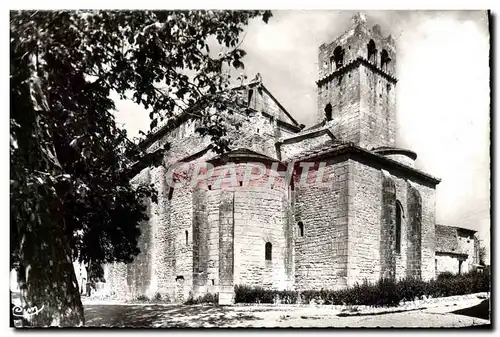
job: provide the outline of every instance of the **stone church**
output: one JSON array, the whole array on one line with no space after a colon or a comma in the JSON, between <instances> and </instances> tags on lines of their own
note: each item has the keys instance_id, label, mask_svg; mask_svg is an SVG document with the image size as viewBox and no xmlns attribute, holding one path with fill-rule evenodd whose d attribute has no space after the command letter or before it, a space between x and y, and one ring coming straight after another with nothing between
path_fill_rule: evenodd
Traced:
<instances>
[{"instance_id":1,"label":"stone church","mask_svg":"<svg viewBox=\"0 0 500 337\"><path fill-rule=\"evenodd\" d=\"M181 301L208 293L219 293L220 303L231 303L235 285L247 285L278 289L339 289L366 280L375 281L383 277L401 278L411 276L432 279L435 275L435 189L440 180L414 167L417 153L396 146L396 66L397 56L394 37L383 33L378 25L369 28L363 13L352 18L352 27L334 40L319 46L316 123L308 127L299 124L265 86L259 77L239 89L247 100L251 117L234 137L233 150L222 157L210 151L210 142L195 133L195 124L183 113L156 130L140 144L151 156L160 155L163 159L159 166L137 163L133 184L143 183L154 184L158 190L160 201L148 205L149 221L141 225L140 252L132 264L112 264L104 266L106 282L98 290L113 296L133 298L143 294L151 297L158 293L174 301ZM178 163L210 162L218 173L235 167L238 184L224 187L209 178L195 188L175 188L169 185L166 178L169 168ZM251 184L244 184L241 172L257 162L267 172ZM327 184L299 183L297 179L306 166L309 170L307 180L314 182L320 173ZM292 163L292 179L286 180L280 172ZM167 150L162 147L167 142L171 144ZM268 184L270 176L276 177Z\"/></svg>"}]
</instances>

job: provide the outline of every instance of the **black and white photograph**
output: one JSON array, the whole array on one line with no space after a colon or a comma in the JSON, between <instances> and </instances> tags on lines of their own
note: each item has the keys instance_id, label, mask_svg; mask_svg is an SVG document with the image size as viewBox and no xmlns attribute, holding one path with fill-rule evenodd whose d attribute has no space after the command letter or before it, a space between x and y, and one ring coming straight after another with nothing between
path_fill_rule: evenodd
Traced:
<instances>
[{"instance_id":1,"label":"black and white photograph","mask_svg":"<svg viewBox=\"0 0 500 337\"><path fill-rule=\"evenodd\" d=\"M487 9L414 10L258 9L138 9L9 9L9 201L4 211L9 217L9 273L10 331L46 328L247 328L492 328L492 228L493 66L495 12Z\"/></svg>"}]
</instances>

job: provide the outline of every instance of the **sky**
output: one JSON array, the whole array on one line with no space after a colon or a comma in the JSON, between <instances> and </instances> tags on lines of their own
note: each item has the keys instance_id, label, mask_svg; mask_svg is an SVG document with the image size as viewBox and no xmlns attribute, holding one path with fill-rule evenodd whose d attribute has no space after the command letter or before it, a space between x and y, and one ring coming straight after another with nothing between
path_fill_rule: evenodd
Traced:
<instances>
[{"instance_id":1,"label":"sky","mask_svg":"<svg viewBox=\"0 0 500 337\"><path fill-rule=\"evenodd\" d=\"M489 34L487 13L483 11L365 11L369 28L379 23L383 35L392 34L396 41L397 84L396 89L397 146L409 149L417 153L416 167L442 180L436 191L436 223L457 226L477 230L485 245L489 247L490 236L490 165L489 148L490 144L489 123L490 108L489 65ZM264 84L298 122L309 126L315 123L317 66L317 52L320 44L331 41L351 27L351 18L356 12L346 11L293 10L289 11L273 11L273 16L267 25L260 20L252 20L248 26L241 47L248 53L243 60L245 65L244 72L251 80L257 72L261 74ZM140 107L131 102L116 99L117 119L127 129L130 136L136 136L139 130L147 131L149 126L148 114Z\"/></svg>"}]
</instances>

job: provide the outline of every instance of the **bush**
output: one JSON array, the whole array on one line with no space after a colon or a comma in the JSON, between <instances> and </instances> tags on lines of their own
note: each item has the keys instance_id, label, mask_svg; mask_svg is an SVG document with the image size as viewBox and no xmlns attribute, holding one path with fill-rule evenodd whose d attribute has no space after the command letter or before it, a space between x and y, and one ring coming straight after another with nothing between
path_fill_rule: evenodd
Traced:
<instances>
[{"instance_id":1,"label":"bush","mask_svg":"<svg viewBox=\"0 0 500 337\"><path fill-rule=\"evenodd\" d=\"M267 290L261 287L253 287L242 285L244 286L235 285L235 303L274 303L274 299L278 292L279 291L273 290Z\"/></svg>"},{"instance_id":2,"label":"bush","mask_svg":"<svg viewBox=\"0 0 500 337\"><path fill-rule=\"evenodd\" d=\"M193 298L192 294L190 293L189 297L185 303L183 304L190 305L207 303L214 304L218 304L218 294L207 293L202 296L196 297L198 298Z\"/></svg>"},{"instance_id":3,"label":"bush","mask_svg":"<svg viewBox=\"0 0 500 337\"><path fill-rule=\"evenodd\" d=\"M143 294L139 295L134 299L138 302L149 302L149 298L145 295Z\"/></svg>"},{"instance_id":4,"label":"bush","mask_svg":"<svg viewBox=\"0 0 500 337\"><path fill-rule=\"evenodd\" d=\"M396 281L392 279L382 279L375 283L370 283L366 280L360 284L355 284L353 287L339 290L310 290L300 291L284 290L280 291L242 285L235 285L235 303L278 303L293 304L302 303L309 304L313 302L331 305L366 305L378 307L383 306L396 306L403 301L412 301L426 297L441 297L490 291L490 272L486 270L482 272L474 271L456 276L448 273L439 275L436 279L427 282L416 278L408 278Z\"/></svg>"},{"instance_id":5,"label":"bush","mask_svg":"<svg viewBox=\"0 0 500 337\"><path fill-rule=\"evenodd\" d=\"M456 275L450 272L442 272L444 273L440 273L437 277L438 280L445 280L450 279L456 276Z\"/></svg>"},{"instance_id":6,"label":"bush","mask_svg":"<svg viewBox=\"0 0 500 337\"><path fill-rule=\"evenodd\" d=\"M289 290L284 290L282 291L277 291L277 296L279 300L280 303L285 304L290 304L297 303L298 297L298 292Z\"/></svg>"},{"instance_id":7,"label":"bush","mask_svg":"<svg viewBox=\"0 0 500 337\"><path fill-rule=\"evenodd\" d=\"M378 306L396 306L400 303L401 299L398 289L399 283L392 279L382 279L377 282L375 287L371 286L368 284L365 285L366 291L369 295L368 300L364 304Z\"/></svg>"},{"instance_id":8,"label":"bush","mask_svg":"<svg viewBox=\"0 0 500 337\"><path fill-rule=\"evenodd\" d=\"M139 302L140 303L170 303L169 295L165 294L163 295L158 292L156 292L151 298L143 294L138 295L132 299L127 301L128 302L135 303Z\"/></svg>"},{"instance_id":9,"label":"bush","mask_svg":"<svg viewBox=\"0 0 500 337\"><path fill-rule=\"evenodd\" d=\"M159 292L155 293L155 294L153 298L153 301L161 301L162 299L162 297L160 293Z\"/></svg>"},{"instance_id":10,"label":"bush","mask_svg":"<svg viewBox=\"0 0 500 337\"><path fill-rule=\"evenodd\" d=\"M431 287L427 287L426 282L416 278L407 278L402 280L397 283L397 295L401 301L412 301L418 299L422 299L424 295L426 295L428 291Z\"/></svg>"}]
</instances>

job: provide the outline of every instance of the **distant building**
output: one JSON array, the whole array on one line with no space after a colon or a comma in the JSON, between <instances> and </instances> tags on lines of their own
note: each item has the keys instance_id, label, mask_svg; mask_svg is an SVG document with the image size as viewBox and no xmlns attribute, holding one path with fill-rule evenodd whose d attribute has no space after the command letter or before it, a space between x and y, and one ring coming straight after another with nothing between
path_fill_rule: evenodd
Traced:
<instances>
[{"instance_id":1,"label":"distant building","mask_svg":"<svg viewBox=\"0 0 500 337\"><path fill-rule=\"evenodd\" d=\"M80 263L74 260L73 265L78 285L78 289L80 293L81 294L85 293L85 288L87 280L87 272L86 267L84 263Z\"/></svg>"},{"instance_id":2,"label":"distant building","mask_svg":"<svg viewBox=\"0 0 500 337\"><path fill-rule=\"evenodd\" d=\"M19 292L20 290L18 280L18 275L15 269L12 269L10 273L10 291L15 292Z\"/></svg>"},{"instance_id":3,"label":"distant building","mask_svg":"<svg viewBox=\"0 0 500 337\"><path fill-rule=\"evenodd\" d=\"M447 272L455 274L465 273L475 268L479 267L479 241L476 235L476 231L459 227L436 225L436 240L435 269L436 275Z\"/></svg>"}]
</instances>

